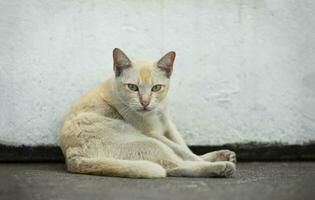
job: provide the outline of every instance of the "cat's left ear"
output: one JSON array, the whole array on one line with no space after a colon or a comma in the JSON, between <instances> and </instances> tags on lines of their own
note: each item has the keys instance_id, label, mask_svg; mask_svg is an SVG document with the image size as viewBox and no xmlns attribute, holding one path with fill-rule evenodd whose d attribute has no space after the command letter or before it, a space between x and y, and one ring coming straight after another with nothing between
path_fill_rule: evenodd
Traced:
<instances>
[{"instance_id":1,"label":"cat's left ear","mask_svg":"<svg viewBox=\"0 0 315 200\"><path fill-rule=\"evenodd\" d=\"M176 55L177 54L173 51L172 51L170 52L169 52L162 57L157 63L157 67L164 71L165 71L167 77L170 78L171 75L173 70L173 65Z\"/></svg>"}]
</instances>

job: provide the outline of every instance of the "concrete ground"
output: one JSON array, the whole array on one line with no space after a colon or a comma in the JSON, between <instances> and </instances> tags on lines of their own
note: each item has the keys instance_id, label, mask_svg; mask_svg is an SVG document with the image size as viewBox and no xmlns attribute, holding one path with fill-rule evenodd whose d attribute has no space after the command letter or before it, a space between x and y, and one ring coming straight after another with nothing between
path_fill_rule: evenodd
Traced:
<instances>
[{"instance_id":1,"label":"concrete ground","mask_svg":"<svg viewBox=\"0 0 315 200\"><path fill-rule=\"evenodd\" d=\"M315 162L293 163L282 163L272 163L238 163L238 170L236 174L233 178L176 178L154 179L136 179L105 177L67 173L64 168L64 164L56 163L26 163L22 164L12 163L0 163L0 200L19 200L17 199L30 200L43 199L47 200L52 199L56 200L61 199L73 200L86 199L142 200L143 199L155 200L204 199L234 199L247 200L273 199L277 200L304 199L315 199Z\"/></svg>"}]
</instances>

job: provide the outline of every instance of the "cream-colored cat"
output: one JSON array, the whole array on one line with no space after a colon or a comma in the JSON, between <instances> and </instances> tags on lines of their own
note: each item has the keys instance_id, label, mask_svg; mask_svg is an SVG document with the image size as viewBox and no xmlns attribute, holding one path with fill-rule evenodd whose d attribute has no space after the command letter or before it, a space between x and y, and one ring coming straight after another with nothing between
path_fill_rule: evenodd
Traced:
<instances>
[{"instance_id":1,"label":"cream-colored cat","mask_svg":"<svg viewBox=\"0 0 315 200\"><path fill-rule=\"evenodd\" d=\"M132 62L120 49L114 49L113 54L115 75L101 84L96 88L84 95L74 104L66 115L60 131L59 144L65 157L67 168L70 172L110 176L152 178L171 176L210 177L220 176L224 177L231 176L235 171L236 156L234 152L227 150L215 151L202 156L198 156L191 152L178 132L167 114L167 105L166 98L169 87L169 83L175 57L175 52L169 52L157 62Z\"/></svg>"}]
</instances>

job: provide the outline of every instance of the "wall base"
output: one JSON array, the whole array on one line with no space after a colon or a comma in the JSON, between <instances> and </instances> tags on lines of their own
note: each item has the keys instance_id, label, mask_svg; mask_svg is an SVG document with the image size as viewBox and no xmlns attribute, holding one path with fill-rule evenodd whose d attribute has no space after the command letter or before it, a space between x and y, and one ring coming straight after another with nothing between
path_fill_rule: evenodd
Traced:
<instances>
[{"instance_id":1,"label":"wall base","mask_svg":"<svg viewBox=\"0 0 315 200\"><path fill-rule=\"evenodd\" d=\"M315 161L315 141L310 143L301 145L291 145L275 143L257 143L235 144L230 144L214 146L190 146L193 152L199 155L209 152L222 149L228 149L236 152L238 161ZM58 146L8 146L0 144L0 162L64 162L64 158L60 149Z\"/></svg>"}]
</instances>

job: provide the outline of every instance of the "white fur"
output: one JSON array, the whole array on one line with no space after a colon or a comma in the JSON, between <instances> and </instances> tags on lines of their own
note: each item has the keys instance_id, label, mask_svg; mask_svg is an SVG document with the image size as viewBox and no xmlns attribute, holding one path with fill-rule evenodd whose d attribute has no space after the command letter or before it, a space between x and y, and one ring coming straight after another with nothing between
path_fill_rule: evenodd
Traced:
<instances>
[{"instance_id":1,"label":"white fur","mask_svg":"<svg viewBox=\"0 0 315 200\"><path fill-rule=\"evenodd\" d=\"M59 144L65 156L67 167L70 172L112 176L153 178L169 176L192 176L196 177L231 176L235 170L235 165L231 161L235 160L235 153L227 150L210 153L200 157L191 152L167 114L167 95L169 84L170 69L158 68L159 62L168 67L172 67L175 55L172 51L157 62L131 62L124 53L116 49L114 53L114 66L122 67L122 71L116 71L116 76L109 79L102 83L98 87L84 95L78 100L74 104L66 115L60 130ZM146 111L141 111L142 107L141 101L143 97L151 99ZM132 91L125 86L130 83L138 85L139 91ZM164 85L159 92L152 92L151 88L157 84Z\"/></svg>"}]
</instances>

